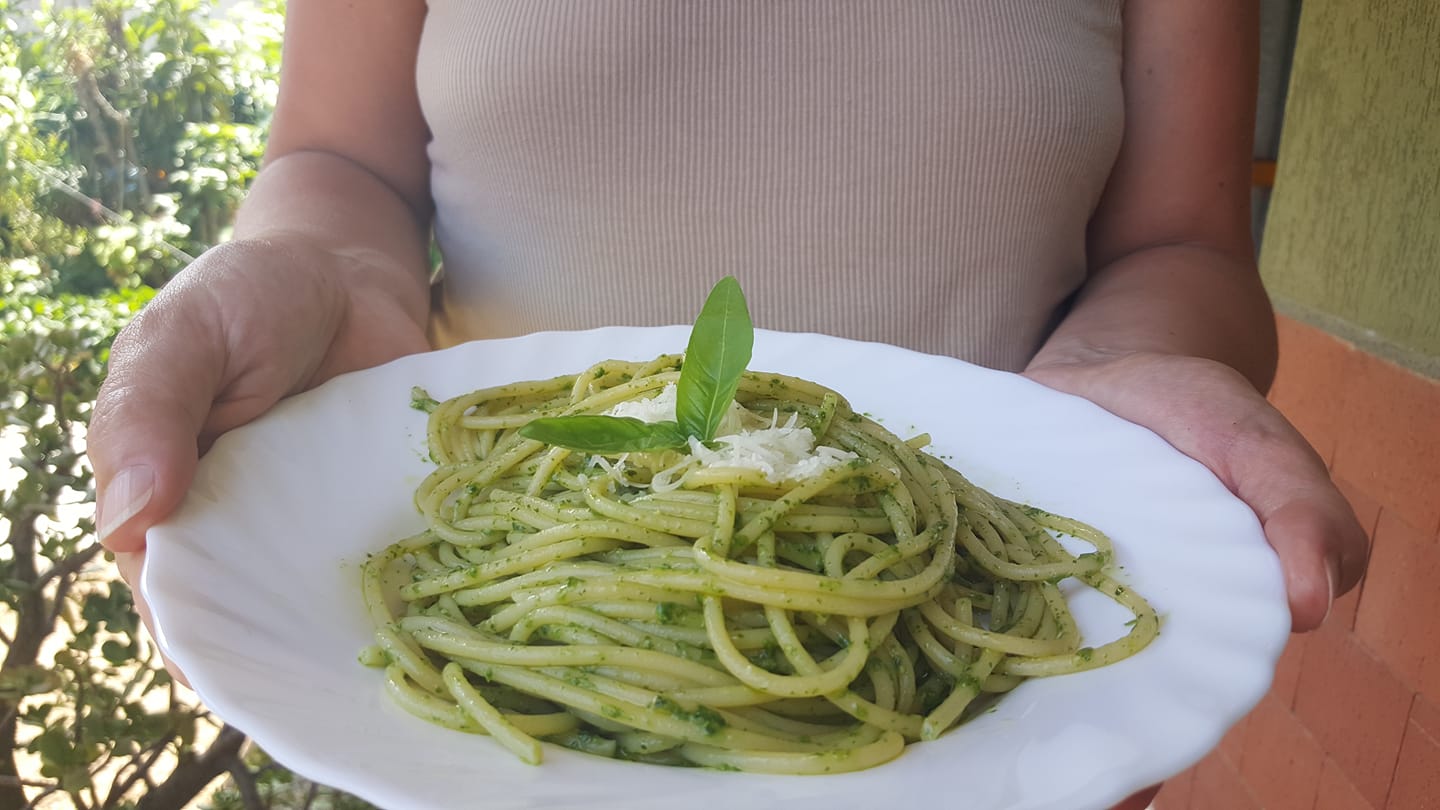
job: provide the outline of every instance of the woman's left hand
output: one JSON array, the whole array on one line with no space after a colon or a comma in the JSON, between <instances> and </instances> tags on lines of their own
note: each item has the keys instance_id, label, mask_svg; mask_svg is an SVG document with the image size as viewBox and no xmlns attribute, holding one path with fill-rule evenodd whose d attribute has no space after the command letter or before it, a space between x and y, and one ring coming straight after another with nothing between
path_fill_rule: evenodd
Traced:
<instances>
[{"instance_id":1,"label":"woman's left hand","mask_svg":"<svg viewBox=\"0 0 1440 810\"><path fill-rule=\"evenodd\" d=\"M1117 416L1150 429L1177 449L1208 467L1227 488L1254 510L1283 567L1294 632L1315 630L1327 616L1333 600L1358 584L1368 557L1368 540L1346 499L1333 484L1323 461L1294 427L1236 370L1213 360L1155 353L1134 353L1070 363L1053 363L1028 369L1025 375L1052 388L1089 399Z\"/></svg>"},{"instance_id":2,"label":"woman's left hand","mask_svg":"<svg viewBox=\"0 0 1440 810\"><path fill-rule=\"evenodd\" d=\"M1283 568L1294 632L1315 630L1328 614L1334 599L1356 585L1363 574L1368 554L1368 541L1347 500L1335 487L1322 460L1293 426L1238 371L1214 360L1154 353L1136 353L1081 362L1057 363L1027 369L1026 376L1052 388L1084 397L1128 421L1147 427L1177 449L1208 467L1222 483L1255 511L1267 539L1279 557ZM1159 785L1131 797L1111 810L1144 810L1159 790Z\"/></svg>"}]
</instances>

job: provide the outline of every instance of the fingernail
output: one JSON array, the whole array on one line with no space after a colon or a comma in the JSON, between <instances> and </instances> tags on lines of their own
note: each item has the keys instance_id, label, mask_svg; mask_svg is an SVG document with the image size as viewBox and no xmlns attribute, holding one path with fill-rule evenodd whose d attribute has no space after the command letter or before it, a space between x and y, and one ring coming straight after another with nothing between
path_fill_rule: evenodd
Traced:
<instances>
[{"instance_id":1,"label":"fingernail","mask_svg":"<svg viewBox=\"0 0 1440 810\"><path fill-rule=\"evenodd\" d=\"M101 542L145 508L151 498L154 488L154 472L145 464L124 469L112 479L100 496L98 509L99 515L97 534Z\"/></svg>"},{"instance_id":2,"label":"fingernail","mask_svg":"<svg viewBox=\"0 0 1440 810\"><path fill-rule=\"evenodd\" d=\"M1325 559L1325 571L1327 579L1328 593L1329 600L1327 604L1327 609L1322 623L1327 620L1331 610L1337 597L1338 563L1332 556Z\"/></svg>"}]
</instances>

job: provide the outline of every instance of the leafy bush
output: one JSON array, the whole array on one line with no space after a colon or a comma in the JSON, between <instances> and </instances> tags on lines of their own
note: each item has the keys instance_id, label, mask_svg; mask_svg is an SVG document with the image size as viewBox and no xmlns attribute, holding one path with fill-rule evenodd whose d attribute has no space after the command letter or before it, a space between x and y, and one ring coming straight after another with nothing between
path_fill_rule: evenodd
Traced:
<instances>
[{"instance_id":1,"label":"leafy bush","mask_svg":"<svg viewBox=\"0 0 1440 810\"><path fill-rule=\"evenodd\" d=\"M139 630L130 595L93 536L93 480L83 456L84 432L115 332L195 255L226 238L230 221L258 164L275 89L282 15L279 0L267 0L224 19L198 0L99 0L87 9L51 7L25 13L0 0L0 362L0 447L18 456L0 483L0 645L0 809L33 806L172 808L187 805L220 775L229 774L232 782L213 797L214 807L356 806L355 801L297 779L246 746L243 735L214 719L165 674L153 646Z\"/></svg>"}]
</instances>

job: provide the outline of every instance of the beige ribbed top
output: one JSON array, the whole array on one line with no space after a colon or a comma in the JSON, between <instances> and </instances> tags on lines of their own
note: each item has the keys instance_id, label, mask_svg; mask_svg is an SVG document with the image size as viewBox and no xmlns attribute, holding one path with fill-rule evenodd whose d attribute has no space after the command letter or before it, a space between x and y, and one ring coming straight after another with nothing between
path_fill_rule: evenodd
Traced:
<instances>
[{"instance_id":1,"label":"beige ribbed top","mask_svg":"<svg viewBox=\"0 0 1440 810\"><path fill-rule=\"evenodd\" d=\"M1122 125L1120 0L431 0L417 69L421 102L431 130L432 188L446 275L435 331L442 342L543 330L690 322L712 283L727 273L740 278L758 326L882 341L1007 369L1019 369L1044 339L1065 299L1083 281L1085 229L1119 147Z\"/></svg>"}]
</instances>

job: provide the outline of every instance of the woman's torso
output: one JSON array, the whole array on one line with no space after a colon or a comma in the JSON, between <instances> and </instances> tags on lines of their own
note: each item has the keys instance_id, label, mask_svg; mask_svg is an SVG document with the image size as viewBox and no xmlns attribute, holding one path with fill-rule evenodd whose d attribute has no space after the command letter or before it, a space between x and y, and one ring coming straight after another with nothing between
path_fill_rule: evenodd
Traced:
<instances>
[{"instance_id":1,"label":"woman's torso","mask_svg":"<svg viewBox=\"0 0 1440 810\"><path fill-rule=\"evenodd\" d=\"M670 0L431 0L417 71L421 100L431 131L432 187L446 275L434 329L441 343L543 330L688 322L715 279L733 273L746 289L757 326L882 341L1002 368L1023 367L1085 274L1085 229L1119 146L1123 122L1120 80L1121 0L904 0L674 2Z\"/></svg>"}]
</instances>

